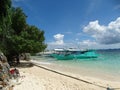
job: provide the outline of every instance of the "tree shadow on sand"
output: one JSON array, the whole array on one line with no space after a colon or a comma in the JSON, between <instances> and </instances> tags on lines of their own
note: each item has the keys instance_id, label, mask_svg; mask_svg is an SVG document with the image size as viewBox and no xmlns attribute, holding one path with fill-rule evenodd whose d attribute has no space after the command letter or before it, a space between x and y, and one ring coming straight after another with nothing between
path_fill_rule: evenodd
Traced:
<instances>
[{"instance_id":1,"label":"tree shadow on sand","mask_svg":"<svg viewBox=\"0 0 120 90\"><path fill-rule=\"evenodd\" d=\"M22 61L18 64L13 65L13 67L22 68L29 68L34 66L34 64L29 61Z\"/></svg>"}]
</instances>

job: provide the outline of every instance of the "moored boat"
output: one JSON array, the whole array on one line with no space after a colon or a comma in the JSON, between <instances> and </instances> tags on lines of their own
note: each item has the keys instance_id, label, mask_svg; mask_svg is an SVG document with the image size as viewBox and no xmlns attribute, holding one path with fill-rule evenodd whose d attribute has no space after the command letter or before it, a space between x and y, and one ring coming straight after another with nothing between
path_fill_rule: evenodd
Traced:
<instances>
[{"instance_id":1,"label":"moored boat","mask_svg":"<svg viewBox=\"0 0 120 90\"><path fill-rule=\"evenodd\" d=\"M51 55L51 56L59 60L65 60L78 59L91 58L97 58L98 57L98 53L97 55L94 50L84 50L84 51L72 49L56 49L53 51L56 51L52 54Z\"/></svg>"}]
</instances>

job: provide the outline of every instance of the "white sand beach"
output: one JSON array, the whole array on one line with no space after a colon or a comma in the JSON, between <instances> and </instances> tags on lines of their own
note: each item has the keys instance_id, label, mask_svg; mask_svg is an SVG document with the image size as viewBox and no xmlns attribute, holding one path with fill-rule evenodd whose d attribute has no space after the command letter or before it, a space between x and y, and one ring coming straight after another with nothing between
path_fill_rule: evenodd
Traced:
<instances>
[{"instance_id":1,"label":"white sand beach","mask_svg":"<svg viewBox=\"0 0 120 90\"><path fill-rule=\"evenodd\" d=\"M21 76L22 76L19 80L19 84L18 82L16 86L15 84L14 90L107 90L107 87L113 88L117 88L115 89L109 89L112 90L120 90L120 82L111 81L107 81L103 79L96 78L83 76L79 75L69 74L71 73L60 72L59 74L59 71L55 72L51 70L48 68L42 68L45 66L40 67L36 66L31 66L33 67L18 68L20 71Z\"/></svg>"}]
</instances>

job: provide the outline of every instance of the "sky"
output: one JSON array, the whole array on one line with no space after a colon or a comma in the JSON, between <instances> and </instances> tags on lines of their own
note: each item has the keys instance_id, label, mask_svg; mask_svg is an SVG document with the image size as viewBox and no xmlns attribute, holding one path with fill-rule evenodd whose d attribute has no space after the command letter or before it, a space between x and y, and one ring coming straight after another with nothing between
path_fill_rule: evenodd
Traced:
<instances>
[{"instance_id":1,"label":"sky","mask_svg":"<svg viewBox=\"0 0 120 90\"><path fill-rule=\"evenodd\" d=\"M103 49L120 48L120 0L33 0L12 0L12 5L15 7L21 7L26 15L28 16L27 18L27 22L28 24L37 26L40 29L45 31L45 42L48 46L47 49L62 48L71 48L90 49Z\"/></svg>"}]
</instances>

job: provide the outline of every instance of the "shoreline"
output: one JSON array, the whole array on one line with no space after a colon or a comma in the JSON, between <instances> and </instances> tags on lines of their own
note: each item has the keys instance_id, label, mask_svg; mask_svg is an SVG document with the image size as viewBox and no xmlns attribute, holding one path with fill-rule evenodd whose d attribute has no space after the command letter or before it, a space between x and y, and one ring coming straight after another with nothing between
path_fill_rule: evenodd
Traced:
<instances>
[{"instance_id":1,"label":"shoreline","mask_svg":"<svg viewBox=\"0 0 120 90\"><path fill-rule=\"evenodd\" d=\"M115 81L119 82L120 78L119 73L117 76L116 74L103 71L102 72L99 70L94 70L90 68L91 69L83 67L82 66L78 68L79 67L71 67L67 65L68 66L62 65L61 65L54 63L45 62L42 60L43 61L38 60L40 61L35 60L31 60L31 62L35 63L48 68L59 71L60 72L72 74L76 75L80 76L78 75L83 76L96 78L103 79L107 81L112 81L113 83L113 81L117 82Z\"/></svg>"},{"instance_id":2,"label":"shoreline","mask_svg":"<svg viewBox=\"0 0 120 90\"><path fill-rule=\"evenodd\" d=\"M25 77L21 83L20 85L16 85L14 90L27 90L23 88L25 88L25 86L30 90L62 90L60 89L65 90L82 90L80 89L85 90L105 90L108 88L106 87L114 88L120 88L120 82L116 82L108 81L97 78L88 77L80 75L73 74L66 72L57 71L49 68L43 65L37 64L32 67L23 68L19 68L20 72L22 76L26 76ZM30 86L32 83L33 87ZM29 62L32 63L34 62ZM120 89L116 89L118 90ZM40 87L37 87L38 86Z\"/></svg>"}]
</instances>

